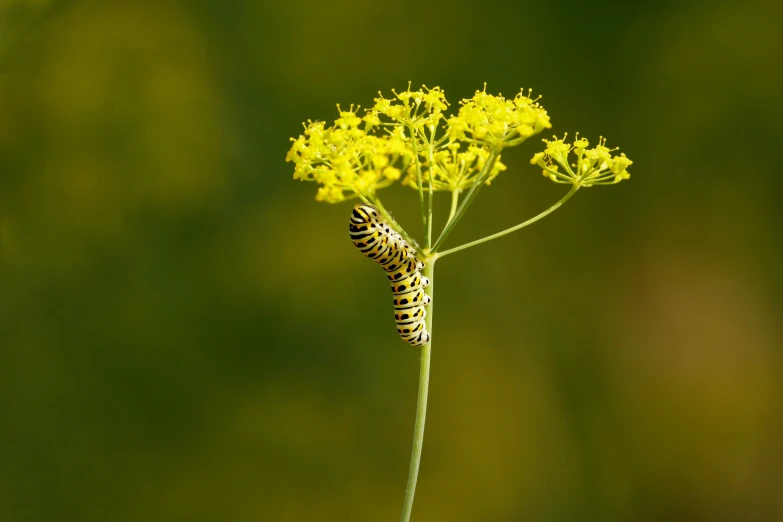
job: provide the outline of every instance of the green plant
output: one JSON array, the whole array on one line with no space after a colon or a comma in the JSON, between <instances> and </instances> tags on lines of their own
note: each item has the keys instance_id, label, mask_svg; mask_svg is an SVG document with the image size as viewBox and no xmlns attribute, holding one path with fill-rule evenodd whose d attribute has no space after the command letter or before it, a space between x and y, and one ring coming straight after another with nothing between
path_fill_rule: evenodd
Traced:
<instances>
[{"instance_id":1,"label":"green plant","mask_svg":"<svg viewBox=\"0 0 783 522\"><path fill-rule=\"evenodd\" d=\"M582 187L615 184L630 177L627 169L632 163L624 154L614 155L616 149L608 149L603 138L591 149L586 139L578 136L569 144L566 138L547 140L545 149L533 156L531 163L540 167L545 177L557 183L570 185L570 189L561 199L539 214L513 227L457 247L441 250L443 243L465 214L483 187L490 184L506 167L501 161L501 152L551 127L549 116L537 99L521 90L512 100L486 93L486 85L471 98L463 100L456 115L447 116L448 103L441 88L411 90L410 86L389 100L381 94L363 116L359 116L359 107L343 111L338 104L339 118L329 127L323 122L307 121L303 134L294 140L285 160L294 162L294 178L320 184L315 200L333 203L354 199L376 206L387 222L416 250L418 258L425 263L424 276L430 280L428 294L434 298L434 265L438 259L519 230L543 218L561 206ZM398 182L418 191L424 240L423 248L393 219L378 197L379 190ZM427 403L432 338L421 349L421 367L412 456L401 521L406 522L410 519L421 454ZM451 204L446 225L437 237L433 236L433 191L451 192ZM433 307L430 303L426 321L427 331L432 335Z\"/></svg>"}]
</instances>

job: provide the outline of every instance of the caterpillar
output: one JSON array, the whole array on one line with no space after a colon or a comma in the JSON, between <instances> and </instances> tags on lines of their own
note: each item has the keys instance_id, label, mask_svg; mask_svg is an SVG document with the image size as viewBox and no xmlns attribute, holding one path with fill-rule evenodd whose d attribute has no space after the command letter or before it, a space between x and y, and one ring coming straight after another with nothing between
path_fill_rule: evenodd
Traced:
<instances>
[{"instance_id":1,"label":"caterpillar","mask_svg":"<svg viewBox=\"0 0 783 522\"><path fill-rule=\"evenodd\" d=\"M358 204L353 209L350 222L350 236L355 246L366 256L374 260L386 271L393 295L394 313L398 333L404 341L414 346L420 346L429 342L430 336L426 329L425 319L426 313L425 307L431 302L431 298L423 290L431 282L421 274L425 264L417 258L415 249L385 222L377 207L367 204Z\"/></svg>"}]
</instances>

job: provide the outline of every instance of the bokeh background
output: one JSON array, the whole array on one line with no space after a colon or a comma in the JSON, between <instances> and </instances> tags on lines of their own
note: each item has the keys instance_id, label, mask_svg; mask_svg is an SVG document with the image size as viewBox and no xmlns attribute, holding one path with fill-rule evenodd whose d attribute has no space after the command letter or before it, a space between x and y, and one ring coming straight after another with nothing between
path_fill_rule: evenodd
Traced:
<instances>
[{"instance_id":1,"label":"bokeh background","mask_svg":"<svg viewBox=\"0 0 783 522\"><path fill-rule=\"evenodd\" d=\"M379 269L356 253L346 235L349 206L315 203L315 185L294 181L284 155L305 119L333 120L336 103L369 105L378 91L423 84L443 87L453 104L488 82L488 91L513 95L521 86L542 94L557 133L579 131L593 141L601 134L633 158L632 179L617 186L584 190L552 216L522 232L445 259L438 264L430 406L414 521L778 521L783 519L783 281L781 144L783 140L783 6L773 0L648 2L334 1L108 1L2 0L0 13L0 521L394 521L399 517L408 465L416 397L418 353L396 338L389 293ZM515 224L552 204L565 190L545 180L527 161L541 146L537 138L503 155L510 168L485 191L449 241L450 247ZM384 202L409 230L417 231L417 199L413 190L396 187L383 192Z\"/></svg>"}]
</instances>

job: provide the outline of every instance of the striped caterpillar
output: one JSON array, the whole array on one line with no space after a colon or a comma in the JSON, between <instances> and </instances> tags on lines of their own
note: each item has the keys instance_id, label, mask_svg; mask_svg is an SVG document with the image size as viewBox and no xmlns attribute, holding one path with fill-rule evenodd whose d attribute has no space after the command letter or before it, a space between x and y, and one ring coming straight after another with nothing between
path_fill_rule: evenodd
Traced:
<instances>
[{"instance_id":1,"label":"striped caterpillar","mask_svg":"<svg viewBox=\"0 0 783 522\"><path fill-rule=\"evenodd\" d=\"M424 288L430 284L429 280L420 273L425 264L416 257L416 251L395 231L385 222L377 208L367 204L359 204L354 207L350 222L350 235L355 246L366 256L376 261L386 272L391 285L397 330L403 340L414 346L420 346L429 342L430 336L426 329L425 318L426 314L425 307L431 302L431 298L425 294Z\"/></svg>"}]
</instances>

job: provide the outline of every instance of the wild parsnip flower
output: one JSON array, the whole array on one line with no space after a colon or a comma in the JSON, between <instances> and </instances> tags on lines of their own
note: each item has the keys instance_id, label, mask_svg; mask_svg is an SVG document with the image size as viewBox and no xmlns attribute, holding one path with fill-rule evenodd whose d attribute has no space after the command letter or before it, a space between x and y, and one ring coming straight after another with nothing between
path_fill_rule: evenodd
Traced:
<instances>
[{"instance_id":1,"label":"wild parsnip flower","mask_svg":"<svg viewBox=\"0 0 783 522\"><path fill-rule=\"evenodd\" d=\"M630 174L626 170L633 162L622 153L618 155L612 155L618 148L610 149L606 147L606 140L601 137L597 146L590 149L588 140L584 138L579 138L578 133L572 145L565 142L567 135L560 139L553 135L553 140L542 140L547 145L544 151L534 155L530 162L542 168L544 176L557 183L570 184L588 187L595 185L611 185L630 178ZM576 163L569 163L569 155L572 151L576 157Z\"/></svg>"},{"instance_id":2,"label":"wild parsnip flower","mask_svg":"<svg viewBox=\"0 0 783 522\"><path fill-rule=\"evenodd\" d=\"M406 168L412 157L403 134L396 129L383 136L376 136L359 127L365 119L358 117L352 105L349 111L339 111L339 117L332 126L326 127L325 122L308 121L303 134L296 138L286 157L286 161L294 162L294 179L317 182L321 185L315 200L333 203L354 197L372 197L376 191L389 186L401 177L401 170Z\"/></svg>"},{"instance_id":3,"label":"wild parsnip flower","mask_svg":"<svg viewBox=\"0 0 783 522\"><path fill-rule=\"evenodd\" d=\"M527 95L522 91L509 101L501 95L496 96L486 93L486 83L483 91L476 91L474 98L463 100L458 114L448 119L448 134L451 139L484 144L492 148L499 148L518 145L528 138L551 126L548 114L538 102L540 98L532 99L530 89Z\"/></svg>"}]
</instances>

